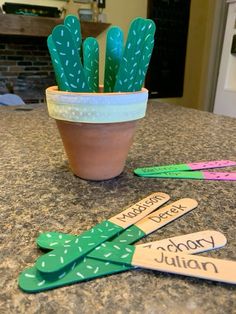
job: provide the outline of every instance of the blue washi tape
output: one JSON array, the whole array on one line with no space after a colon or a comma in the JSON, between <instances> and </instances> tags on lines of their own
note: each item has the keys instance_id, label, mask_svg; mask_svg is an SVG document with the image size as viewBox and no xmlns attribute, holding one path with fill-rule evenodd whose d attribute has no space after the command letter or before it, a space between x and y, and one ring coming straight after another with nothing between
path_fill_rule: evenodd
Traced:
<instances>
[{"instance_id":1,"label":"blue washi tape","mask_svg":"<svg viewBox=\"0 0 236 314\"><path fill-rule=\"evenodd\" d=\"M137 120L143 118L145 115L147 107L148 95L148 90L144 88L140 91L136 92L124 93L82 93L58 91L57 86L53 86L46 89L46 98L49 115L53 118L59 120L64 120L73 122L96 123L110 123L130 121Z\"/></svg>"}]
</instances>

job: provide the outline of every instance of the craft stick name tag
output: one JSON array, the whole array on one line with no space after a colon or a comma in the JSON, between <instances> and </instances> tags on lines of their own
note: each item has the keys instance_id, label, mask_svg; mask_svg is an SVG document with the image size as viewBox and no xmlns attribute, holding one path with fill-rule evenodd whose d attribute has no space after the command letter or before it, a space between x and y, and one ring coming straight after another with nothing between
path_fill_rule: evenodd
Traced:
<instances>
[{"instance_id":1,"label":"craft stick name tag","mask_svg":"<svg viewBox=\"0 0 236 314\"><path fill-rule=\"evenodd\" d=\"M227 260L216 259L202 256L189 255L182 253L173 253L153 250L149 250L149 254L144 258L143 248L137 248L134 253L132 260L132 265L138 266L150 269L178 274L183 275L223 282L227 283L236 284L236 275L235 271L236 267L236 262Z\"/></svg>"},{"instance_id":2,"label":"craft stick name tag","mask_svg":"<svg viewBox=\"0 0 236 314\"><path fill-rule=\"evenodd\" d=\"M170 199L169 195L159 192L157 192L152 194L128 208L119 214L109 219L98 224L91 229L86 231L77 237L69 244L56 248L51 252L39 257L36 262L36 266L38 270L46 274L58 272L73 263L80 258L85 255L95 247L109 239L138 221Z\"/></svg>"},{"instance_id":3,"label":"craft stick name tag","mask_svg":"<svg viewBox=\"0 0 236 314\"><path fill-rule=\"evenodd\" d=\"M168 200L169 200L169 196L167 194L158 192L160 193L154 193L128 208L121 213L109 219L109 221L114 223L119 226L125 229L126 228L131 225L135 223L143 218L148 214L152 212L158 207L164 203Z\"/></svg>"},{"instance_id":4,"label":"craft stick name tag","mask_svg":"<svg viewBox=\"0 0 236 314\"><path fill-rule=\"evenodd\" d=\"M200 278L229 283L236 284L236 272L235 274L236 265L236 261L223 260L200 256L182 253L175 253L150 249L148 250L148 254L145 254L147 249L137 246L118 244L107 242L102 244L93 251L90 256L98 259L140 267L155 270Z\"/></svg>"},{"instance_id":5,"label":"craft stick name tag","mask_svg":"<svg viewBox=\"0 0 236 314\"><path fill-rule=\"evenodd\" d=\"M217 231L209 230L205 230L207 231L202 231L190 234L183 235L170 238L138 245L136 246L139 247L163 251L176 253L178 252L182 252L190 254L194 254L211 250L222 247L222 246L226 245L227 241L224 235Z\"/></svg>"},{"instance_id":6,"label":"craft stick name tag","mask_svg":"<svg viewBox=\"0 0 236 314\"><path fill-rule=\"evenodd\" d=\"M143 175L144 176L149 174L153 174L169 172L183 171L196 170L225 167L230 166L235 166L236 162L235 161L227 160L216 160L218 161L197 162L185 164L176 164L161 166L154 166L148 167L138 168L134 170L134 173L141 176Z\"/></svg>"},{"instance_id":7,"label":"craft stick name tag","mask_svg":"<svg viewBox=\"0 0 236 314\"><path fill-rule=\"evenodd\" d=\"M153 231L165 225L171 221L185 214L193 209L197 207L198 204L196 200L188 198L184 198L164 207L157 211L152 214L149 215L141 221L136 223L136 226L141 229L144 233L148 234Z\"/></svg>"}]
</instances>

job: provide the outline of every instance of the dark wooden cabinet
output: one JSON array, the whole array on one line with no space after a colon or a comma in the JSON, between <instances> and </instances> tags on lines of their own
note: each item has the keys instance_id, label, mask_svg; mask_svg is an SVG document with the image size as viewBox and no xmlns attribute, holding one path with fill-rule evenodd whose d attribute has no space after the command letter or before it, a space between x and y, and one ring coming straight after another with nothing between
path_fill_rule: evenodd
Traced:
<instances>
[{"instance_id":1,"label":"dark wooden cabinet","mask_svg":"<svg viewBox=\"0 0 236 314\"><path fill-rule=\"evenodd\" d=\"M150 98L181 97L183 93L185 62L188 30L189 22L190 4L190 0L148 0L148 18L152 19L156 24L155 43L146 81L146 86L148 89Z\"/></svg>"}]
</instances>

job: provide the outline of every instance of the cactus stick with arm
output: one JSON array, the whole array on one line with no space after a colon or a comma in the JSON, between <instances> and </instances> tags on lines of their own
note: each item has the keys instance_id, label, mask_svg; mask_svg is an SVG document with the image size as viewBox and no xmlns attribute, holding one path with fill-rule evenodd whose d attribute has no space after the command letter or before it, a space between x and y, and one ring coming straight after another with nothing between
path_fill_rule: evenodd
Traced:
<instances>
[{"instance_id":1,"label":"cactus stick with arm","mask_svg":"<svg viewBox=\"0 0 236 314\"><path fill-rule=\"evenodd\" d=\"M65 75L64 70L62 66L56 49L52 38L52 35L50 35L47 40L47 43L53 66L56 78L56 79L58 85L58 89L64 91L71 91L68 81Z\"/></svg>"},{"instance_id":2,"label":"cactus stick with arm","mask_svg":"<svg viewBox=\"0 0 236 314\"><path fill-rule=\"evenodd\" d=\"M76 16L72 15L67 15L64 21L64 25L68 27L72 35L74 41L77 48L78 53L80 56L82 41L81 29L79 20Z\"/></svg>"},{"instance_id":3,"label":"cactus stick with arm","mask_svg":"<svg viewBox=\"0 0 236 314\"><path fill-rule=\"evenodd\" d=\"M132 22L130 27L126 44L124 52L118 73L115 86L114 91L119 92L128 92L140 90L136 84L136 79L143 80L146 73L146 61L144 65L142 61L143 53L148 56L152 50L153 44L152 40L154 36L155 30L155 23L151 20L141 18L137 18ZM144 49L149 46L150 44L150 49ZM141 70L139 77L139 70ZM149 59L145 57L145 59Z\"/></svg>"},{"instance_id":4,"label":"cactus stick with arm","mask_svg":"<svg viewBox=\"0 0 236 314\"><path fill-rule=\"evenodd\" d=\"M90 92L90 91L84 72L80 57L79 55L73 39L71 33L67 27L63 25L57 25L53 30L52 34L52 38L60 60L62 66L65 74L68 80L69 86L72 92Z\"/></svg>"}]
</instances>

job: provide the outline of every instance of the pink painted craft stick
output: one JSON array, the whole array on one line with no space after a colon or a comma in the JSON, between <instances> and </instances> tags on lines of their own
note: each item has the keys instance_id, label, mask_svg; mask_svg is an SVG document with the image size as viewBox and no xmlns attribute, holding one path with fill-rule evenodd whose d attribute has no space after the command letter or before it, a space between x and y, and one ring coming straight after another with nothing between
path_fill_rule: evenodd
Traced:
<instances>
[{"instance_id":1,"label":"pink painted craft stick","mask_svg":"<svg viewBox=\"0 0 236 314\"><path fill-rule=\"evenodd\" d=\"M236 162L235 161L225 160L219 160L217 161L199 162L188 163L187 165L191 168L191 170L209 169L210 168L217 168L229 166L235 166L236 164Z\"/></svg>"},{"instance_id":2,"label":"pink painted craft stick","mask_svg":"<svg viewBox=\"0 0 236 314\"><path fill-rule=\"evenodd\" d=\"M202 171L202 173L204 177L204 179L209 180L222 180L236 181L236 172L214 172Z\"/></svg>"}]
</instances>

